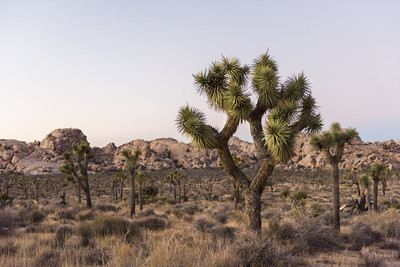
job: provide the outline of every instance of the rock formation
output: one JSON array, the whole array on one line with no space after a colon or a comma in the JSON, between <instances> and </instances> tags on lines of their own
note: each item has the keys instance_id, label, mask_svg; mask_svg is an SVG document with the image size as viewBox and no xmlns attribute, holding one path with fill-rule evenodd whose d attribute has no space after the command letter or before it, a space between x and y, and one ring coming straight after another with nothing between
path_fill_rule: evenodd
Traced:
<instances>
[{"instance_id":1,"label":"rock formation","mask_svg":"<svg viewBox=\"0 0 400 267\"><path fill-rule=\"evenodd\" d=\"M200 150L190 144L183 143L171 138L162 138L150 141L135 140L117 147L113 142L102 148L93 147L93 159L89 165L92 172L100 172L120 170L124 163L123 158L120 154L123 149L133 150L138 149L142 150L141 162L142 168L149 169L178 168L202 168L219 166L218 155L215 150ZM71 143L87 142L87 137L78 129L56 129L46 136L41 142L37 141L30 143L14 140L0 140L0 172L14 171L37 175L38 174L59 173L59 167L63 164L62 153L71 151ZM393 169L400 169L400 146L399 141L391 141L367 143L359 139L351 146L347 146L340 167L344 168L354 166L368 166L377 160L383 161ZM290 161L289 168L313 168L314 166L327 167L323 155L313 150L309 141L309 135L300 134L297 144L297 155ZM231 152L236 154L244 160L244 166L252 168L257 166L257 156L252 144L233 136L229 142Z\"/></svg>"}]
</instances>

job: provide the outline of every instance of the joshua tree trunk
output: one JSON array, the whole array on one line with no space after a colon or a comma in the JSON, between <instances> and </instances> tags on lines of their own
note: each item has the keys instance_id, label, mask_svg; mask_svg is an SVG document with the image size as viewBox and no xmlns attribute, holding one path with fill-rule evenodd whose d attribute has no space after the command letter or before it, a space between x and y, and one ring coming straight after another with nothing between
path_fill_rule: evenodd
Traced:
<instances>
[{"instance_id":1,"label":"joshua tree trunk","mask_svg":"<svg viewBox=\"0 0 400 267\"><path fill-rule=\"evenodd\" d=\"M81 186L80 188L79 184L77 184L78 194L78 203L81 204Z\"/></svg>"},{"instance_id":2,"label":"joshua tree trunk","mask_svg":"<svg viewBox=\"0 0 400 267\"><path fill-rule=\"evenodd\" d=\"M91 199L90 190L88 177L86 175L85 180L85 190L86 196L87 208L89 208L89 210L92 206Z\"/></svg>"},{"instance_id":3,"label":"joshua tree trunk","mask_svg":"<svg viewBox=\"0 0 400 267\"><path fill-rule=\"evenodd\" d=\"M131 181L131 206L130 217L132 218L135 213L135 175L134 170L130 170L129 173L129 174Z\"/></svg>"},{"instance_id":4,"label":"joshua tree trunk","mask_svg":"<svg viewBox=\"0 0 400 267\"><path fill-rule=\"evenodd\" d=\"M333 207L333 217L334 229L340 231L340 215L339 211L340 207L340 202L339 181L339 172L338 161L337 163L336 161L332 163L332 172L331 176L332 180L332 187Z\"/></svg>"},{"instance_id":5,"label":"joshua tree trunk","mask_svg":"<svg viewBox=\"0 0 400 267\"><path fill-rule=\"evenodd\" d=\"M385 179L383 179L382 184L382 190L383 196L385 196L387 185L387 180Z\"/></svg>"},{"instance_id":6,"label":"joshua tree trunk","mask_svg":"<svg viewBox=\"0 0 400 267\"><path fill-rule=\"evenodd\" d=\"M379 180L375 178L373 179L374 183L374 189L373 187L374 191L373 193L374 195L374 210L377 211L378 211L378 186Z\"/></svg>"},{"instance_id":7,"label":"joshua tree trunk","mask_svg":"<svg viewBox=\"0 0 400 267\"><path fill-rule=\"evenodd\" d=\"M246 189L248 190L244 190L245 206L245 213L247 217L248 223L251 229L255 231L259 232L261 228L261 193L250 189Z\"/></svg>"},{"instance_id":8,"label":"joshua tree trunk","mask_svg":"<svg viewBox=\"0 0 400 267\"><path fill-rule=\"evenodd\" d=\"M372 210L371 206L370 193L368 188L367 191L366 199L368 210L371 211Z\"/></svg>"},{"instance_id":9,"label":"joshua tree trunk","mask_svg":"<svg viewBox=\"0 0 400 267\"><path fill-rule=\"evenodd\" d=\"M120 187L120 200L122 200L123 196L123 190L124 184L122 183Z\"/></svg>"},{"instance_id":10,"label":"joshua tree trunk","mask_svg":"<svg viewBox=\"0 0 400 267\"><path fill-rule=\"evenodd\" d=\"M140 211L144 210L143 209L143 205L142 192L142 187L137 188L139 189L139 199Z\"/></svg>"},{"instance_id":11,"label":"joshua tree trunk","mask_svg":"<svg viewBox=\"0 0 400 267\"><path fill-rule=\"evenodd\" d=\"M178 186L178 202L181 203L181 184L179 181Z\"/></svg>"},{"instance_id":12,"label":"joshua tree trunk","mask_svg":"<svg viewBox=\"0 0 400 267\"><path fill-rule=\"evenodd\" d=\"M187 199L186 194L186 184L184 184L183 187L183 200L185 203Z\"/></svg>"},{"instance_id":13,"label":"joshua tree trunk","mask_svg":"<svg viewBox=\"0 0 400 267\"><path fill-rule=\"evenodd\" d=\"M360 187L359 183L355 183L357 188L358 195L360 198L361 194Z\"/></svg>"},{"instance_id":14,"label":"joshua tree trunk","mask_svg":"<svg viewBox=\"0 0 400 267\"><path fill-rule=\"evenodd\" d=\"M177 195L176 184L174 184L174 200L178 199L177 198Z\"/></svg>"}]
</instances>

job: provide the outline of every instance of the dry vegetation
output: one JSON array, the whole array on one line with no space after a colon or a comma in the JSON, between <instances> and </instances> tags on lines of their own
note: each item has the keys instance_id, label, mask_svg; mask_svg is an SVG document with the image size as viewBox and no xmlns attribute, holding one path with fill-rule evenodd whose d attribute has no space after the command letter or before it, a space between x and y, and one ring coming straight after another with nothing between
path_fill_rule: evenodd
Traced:
<instances>
[{"instance_id":1,"label":"dry vegetation","mask_svg":"<svg viewBox=\"0 0 400 267\"><path fill-rule=\"evenodd\" d=\"M130 219L129 194L129 185L127 181L121 201L112 200L111 182L114 174L91 175L90 179L93 195L93 209L86 209L84 202L79 205L76 186L59 177L42 178L43 183L39 191L39 202L35 201L36 193L32 184L26 200L24 192L17 188L10 188L10 195L15 197L13 203L0 210L0 266L222 266L400 266L400 214L396 207L389 207L388 200L390 196L400 199L398 181L390 180L386 196L381 196L380 213L350 214L345 211L341 213L342 227L340 236L333 229L330 209L331 189L327 173L321 172L317 175L310 170L285 171L277 169L263 195L263 229L261 237L246 231L246 223L241 202L236 210L233 198L233 183L223 172L217 169L188 171L187 194L188 202L177 203L172 185L164 180L169 171L150 172L144 190L145 205L143 210ZM341 179L341 200L343 204L357 195L357 188L349 188ZM59 195L65 190L67 205L59 205ZM145 194L150 186L159 190L156 195ZM308 195L305 200L296 201L295 196ZM245 171L252 174L250 169Z\"/></svg>"}]
</instances>

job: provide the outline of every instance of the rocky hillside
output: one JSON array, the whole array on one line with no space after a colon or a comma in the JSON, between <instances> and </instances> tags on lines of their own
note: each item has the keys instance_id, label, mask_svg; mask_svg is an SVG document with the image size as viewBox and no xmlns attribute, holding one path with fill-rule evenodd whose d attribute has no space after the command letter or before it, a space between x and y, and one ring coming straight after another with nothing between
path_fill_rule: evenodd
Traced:
<instances>
[{"instance_id":1,"label":"rocky hillside","mask_svg":"<svg viewBox=\"0 0 400 267\"><path fill-rule=\"evenodd\" d=\"M93 147L93 159L89 169L96 172L120 170L123 164L123 159L119 153L124 149L134 150L138 148L142 150L141 166L146 169L179 168L196 168L215 167L219 165L217 152L213 150L202 151L189 144L183 143L171 138L162 138L150 141L135 140L117 147L113 142L102 148ZM71 152L71 143L87 142L87 137L78 129L56 129L50 133L41 141L30 143L14 140L0 140L0 172L13 171L22 172L28 174L34 174L57 173L59 168L63 163L62 156L63 152ZM359 139L351 146L347 146L341 167L368 165L377 160L384 161L394 168L400 168L400 140L370 143L364 143ZM314 152L310 144L308 135L302 134L299 139L297 145L298 154L289 164L290 168L309 167L319 166L326 167L326 163L322 154ZM255 167L257 163L257 156L252 144L233 137L230 141L231 152L240 156L244 161L244 165L248 167Z\"/></svg>"}]
</instances>

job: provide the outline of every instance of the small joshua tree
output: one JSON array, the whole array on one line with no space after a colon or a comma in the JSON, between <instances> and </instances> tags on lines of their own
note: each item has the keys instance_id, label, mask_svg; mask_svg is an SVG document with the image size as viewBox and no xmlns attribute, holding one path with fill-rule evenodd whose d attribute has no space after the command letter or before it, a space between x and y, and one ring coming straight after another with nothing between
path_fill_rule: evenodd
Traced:
<instances>
[{"instance_id":1,"label":"small joshua tree","mask_svg":"<svg viewBox=\"0 0 400 267\"><path fill-rule=\"evenodd\" d=\"M366 191L366 201L368 209L369 210L371 210L370 190L371 184L371 176L369 174L365 173L361 175L360 179L360 183Z\"/></svg>"},{"instance_id":2,"label":"small joshua tree","mask_svg":"<svg viewBox=\"0 0 400 267\"><path fill-rule=\"evenodd\" d=\"M28 176L22 175L21 174L18 180L18 187L23 193L24 197L22 198L27 199L28 199L29 195L29 193L32 183L31 185L31 180Z\"/></svg>"},{"instance_id":3,"label":"small joshua tree","mask_svg":"<svg viewBox=\"0 0 400 267\"><path fill-rule=\"evenodd\" d=\"M379 161L374 163L371 167L370 172L374 183L373 187L374 203L374 210L378 212L378 187L379 181L384 179L389 175L390 171L388 167L384 164Z\"/></svg>"},{"instance_id":4,"label":"small joshua tree","mask_svg":"<svg viewBox=\"0 0 400 267\"><path fill-rule=\"evenodd\" d=\"M143 186L146 180L146 173L143 171L138 171L136 179L137 184L139 193L139 203L140 209L142 212L143 208Z\"/></svg>"},{"instance_id":5,"label":"small joshua tree","mask_svg":"<svg viewBox=\"0 0 400 267\"><path fill-rule=\"evenodd\" d=\"M237 58L229 58L223 57L221 61L212 63L209 69L194 75L195 82L199 93L206 96L209 106L228 115L225 124L220 130L207 124L204 113L187 105L180 109L177 118L177 125L180 132L187 135L199 149L216 149L224 170L231 176L240 187L245 199L245 212L250 230L261 233L261 196L269 177L278 163L285 163L295 154L295 145L297 134L302 131L315 132L321 128L322 124L320 116L316 110L316 100L312 97L308 81L304 74L292 76L281 84L277 64L267 52L255 59L253 66L242 65ZM248 121L255 148L258 153L259 165L254 177L249 177L235 164L228 146L228 142L235 132L240 124ZM255 95L256 102L252 104L251 95L248 91L250 87Z\"/></svg>"},{"instance_id":6,"label":"small joshua tree","mask_svg":"<svg viewBox=\"0 0 400 267\"><path fill-rule=\"evenodd\" d=\"M361 195L360 186L359 181L357 175L357 168L353 168L355 167L351 168L347 168L345 171L345 175L342 177L348 181L349 188L350 187L353 185L356 185L357 191L359 198Z\"/></svg>"},{"instance_id":7,"label":"small joshua tree","mask_svg":"<svg viewBox=\"0 0 400 267\"><path fill-rule=\"evenodd\" d=\"M90 191L88 172L88 167L89 161L92 157L91 148L89 144L83 141L78 145L73 142L72 147L73 156L69 153L64 153L63 156L64 161L64 165L60 167L60 172L65 173L70 179L72 178L76 182L86 195L87 209L92 207Z\"/></svg>"},{"instance_id":8,"label":"small joshua tree","mask_svg":"<svg viewBox=\"0 0 400 267\"><path fill-rule=\"evenodd\" d=\"M131 181L131 206L130 217L132 218L135 213L135 183L136 185L135 179L135 175L136 175L135 171L137 167L137 163L142 153L140 149L136 149L133 153L127 150L125 150L121 151L121 155L125 158L126 163L125 161L124 169L126 170Z\"/></svg>"},{"instance_id":9,"label":"small joshua tree","mask_svg":"<svg viewBox=\"0 0 400 267\"><path fill-rule=\"evenodd\" d=\"M329 131L326 131L319 135L312 136L311 141L312 146L316 149L323 152L332 169L331 175L332 183L333 216L334 228L340 232L340 216L339 212L340 204L339 179L339 162L341 161L344 151L345 144L350 144L358 135L355 129L351 128L347 129L342 129L339 123L333 123L331 126Z\"/></svg>"}]
</instances>

